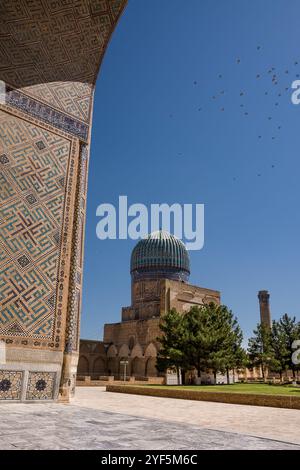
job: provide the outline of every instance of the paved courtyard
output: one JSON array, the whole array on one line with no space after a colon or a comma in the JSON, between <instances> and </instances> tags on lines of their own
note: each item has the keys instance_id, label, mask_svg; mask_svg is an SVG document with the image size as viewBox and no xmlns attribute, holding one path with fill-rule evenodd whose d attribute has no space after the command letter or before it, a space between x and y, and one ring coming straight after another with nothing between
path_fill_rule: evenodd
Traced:
<instances>
[{"instance_id":1,"label":"paved courtyard","mask_svg":"<svg viewBox=\"0 0 300 470\"><path fill-rule=\"evenodd\" d=\"M0 408L0 449L129 449L271 449L300 449L300 411L182 400L110 393L99 387L95 388L79 387L76 392L76 397L69 405L38 403L31 404L1 403Z\"/></svg>"}]
</instances>

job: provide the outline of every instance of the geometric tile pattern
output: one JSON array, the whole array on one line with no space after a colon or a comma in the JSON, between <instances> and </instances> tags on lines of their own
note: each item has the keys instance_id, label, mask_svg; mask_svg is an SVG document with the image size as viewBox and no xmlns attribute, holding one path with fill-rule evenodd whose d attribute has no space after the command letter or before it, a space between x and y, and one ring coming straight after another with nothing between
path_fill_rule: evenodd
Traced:
<instances>
[{"instance_id":1,"label":"geometric tile pattern","mask_svg":"<svg viewBox=\"0 0 300 470\"><path fill-rule=\"evenodd\" d=\"M26 400L46 400L53 399L54 393L54 388L56 373L52 372L29 372L29 376L28 381L26 395Z\"/></svg>"},{"instance_id":2,"label":"geometric tile pattern","mask_svg":"<svg viewBox=\"0 0 300 470\"><path fill-rule=\"evenodd\" d=\"M0 334L49 339L53 337L54 318L53 303L56 294L58 273L59 247L58 243L62 225L65 191L60 182L67 172L71 144L69 140L17 118L0 111L0 154L6 154L9 161L0 165ZM52 297L52 305L48 301Z\"/></svg>"},{"instance_id":3,"label":"geometric tile pattern","mask_svg":"<svg viewBox=\"0 0 300 470\"><path fill-rule=\"evenodd\" d=\"M11 89L7 87L5 101L6 104L23 111L31 116L71 134L85 141L88 139L89 129L88 124L67 115L63 112L57 110L37 101L35 98L28 96L16 89ZM35 144L40 149L42 149L44 144L41 140ZM40 86L35 88L39 90Z\"/></svg>"},{"instance_id":4,"label":"geometric tile pattern","mask_svg":"<svg viewBox=\"0 0 300 470\"><path fill-rule=\"evenodd\" d=\"M84 230L85 217L86 197L88 165L88 160L89 154L87 144L82 144L80 149L78 175L78 180L75 201L75 209L73 226L72 253L71 261L70 278L67 317L65 337L65 348L66 352L77 351L79 348L79 326L80 320L81 298L83 259L83 252Z\"/></svg>"},{"instance_id":5,"label":"geometric tile pattern","mask_svg":"<svg viewBox=\"0 0 300 470\"><path fill-rule=\"evenodd\" d=\"M2 0L0 4L0 78L14 88L21 89L29 96L33 97L52 108L78 119L83 122L88 123L90 119L92 96L94 86L102 58L112 31L125 5L126 0L82 0L52 1L30 0L30 8L27 0L20 0L16 1Z\"/></svg>"},{"instance_id":6,"label":"geometric tile pattern","mask_svg":"<svg viewBox=\"0 0 300 470\"><path fill-rule=\"evenodd\" d=\"M80 307L86 195L87 159L94 89L100 65L112 32L126 4L127 0L17 0L0 0L0 80L6 84L6 101L0 105L0 336L9 346L24 347L61 350L69 345L72 351L78 349ZM55 374L48 372L30 372L26 399L53 399ZM0 383L0 393L10 395L12 382L15 395L19 393L19 383L22 379L21 372L14 372ZM71 259L74 263L70 274Z\"/></svg>"},{"instance_id":7,"label":"geometric tile pattern","mask_svg":"<svg viewBox=\"0 0 300 470\"><path fill-rule=\"evenodd\" d=\"M19 400L21 395L23 373L20 371L12 371L0 370L0 400Z\"/></svg>"}]
</instances>

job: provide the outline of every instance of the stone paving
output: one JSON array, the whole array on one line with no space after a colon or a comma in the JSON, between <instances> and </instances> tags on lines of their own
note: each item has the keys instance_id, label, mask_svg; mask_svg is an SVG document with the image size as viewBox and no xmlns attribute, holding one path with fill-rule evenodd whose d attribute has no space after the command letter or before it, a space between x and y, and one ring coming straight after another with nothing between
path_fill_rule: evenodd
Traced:
<instances>
[{"instance_id":1,"label":"stone paving","mask_svg":"<svg viewBox=\"0 0 300 470\"><path fill-rule=\"evenodd\" d=\"M98 388L77 389L76 399L69 405L49 403L22 404L14 403L0 403L0 449L33 449L37 450L48 449L100 449L104 450L125 449L167 450L172 449L186 450L191 449L300 449L300 443L289 440L255 436L244 433L217 429L213 413L211 422L209 423L210 406L216 407L214 403L194 402L161 398L130 396L131 401L125 400L128 396L106 392ZM209 427L189 422L188 416L178 421L170 419L170 412L176 416L177 403L185 404L189 415L190 411L189 406L194 406L194 413L198 412L205 413ZM137 415L137 404L135 398L143 399L146 409L153 409L155 417ZM234 405L239 411L240 421L245 417L245 409L259 407L248 407L240 405ZM157 417L157 410L164 408L164 419ZM280 422L280 412L293 411L298 414L300 420L300 411L276 410ZM233 405L219 404L224 408L226 416L226 407ZM299 436L300 425L294 431ZM278 426L278 420L273 422L273 426ZM116 407L111 410L112 402ZM87 407L87 397L89 397L89 402ZM257 422L257 429L261 426ZM105 410L99 407L110 408ZM119 404L123 402L123 408Z\"/></svg>"}]
</instances>

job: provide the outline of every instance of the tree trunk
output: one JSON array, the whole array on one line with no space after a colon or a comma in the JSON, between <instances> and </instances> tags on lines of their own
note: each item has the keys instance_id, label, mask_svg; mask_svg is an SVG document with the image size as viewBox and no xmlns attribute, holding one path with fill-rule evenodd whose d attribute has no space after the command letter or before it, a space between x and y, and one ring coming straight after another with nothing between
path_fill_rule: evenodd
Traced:
<instances>
[{"instance_id":1,"label":"tree trunk","mask_svg":"<svg viewBox=\"0 0 300 470\"><path fill-rule=\"evenodd\" d=\"M185 375L186 371L182 369L181 370L181 375L182 381L182 385L185 385Z\"/></svg>"},{"instance_id":2,"label":"tree trunk","mask_svg":"<svg viewBox=\"0 0 300 470\"><path fill-rule=\"evenodd\" d=\"M226 368L227 382L227 384L230 384L229 369L230 368Z\"/></svg>"},{"instance_id":3,"label":"tree trunk","mask_svg":"<svg viewBox=\"0 0 300 470\"><path fill-rule=\"evenodd\" d=\"M216 377L217 373L214 369L213 373L214 377L214 385L216 385Z\"/></svg>"},{"instance_id":4,"label":"tree trunk","mask_svg":"<svg viewBox=\"0 0 300 470\"><path fill-rule=\"evenodd\" d=\"M201 376L201 371L199 361L198 363L197 370L197 375L199 379Z\"/></svg>"}]
</instances>

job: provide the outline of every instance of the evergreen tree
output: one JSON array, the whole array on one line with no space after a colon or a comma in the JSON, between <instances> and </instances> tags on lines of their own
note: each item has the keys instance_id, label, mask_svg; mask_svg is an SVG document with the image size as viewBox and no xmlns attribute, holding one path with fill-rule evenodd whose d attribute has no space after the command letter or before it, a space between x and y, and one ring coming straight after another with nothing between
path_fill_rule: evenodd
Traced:
<instances>
[{"instance_id":1,"label":"evergreen tree","mask_svg":"<svg viewBox=\"0 0 300 470\"><path fill-rule=\"evenodd\" d=\"M229 380L229 371L240 364L244 356L241 345L242 341L242 333L236 318L234 318L232 312L225 306L219 306L214 303L199 307L192 307L188 313L184 316L184 323L186 336L185 345L185 352L187 363L196 368L199 378L202 371L213 371L215 382L217 372L226 373Z\"/></svg>"},{"instance_id":2,"label":"evergreen tree","mask_svg":"<svg viewBox=\"0 0 300 470\"><path fill-rule=\"evenodd\" d=\"M291 369L293 373L294 380L296 376L296 370L299 370L299 365L294 364L292 360L292 356L293 352L292 345L295 340L300 339L300 322L296 322L296 317L291 317L287 314L284 314L280 319L278 323L278 328L280 332L280 335L282 339L286 353L285 357L286 359L285 365L287 369Z\"/></svg>"},{"instance_id":3,"label":"evergreen tree","mask_svg":"<svg viewBox=\"0 0 300 470\"><path fill-rule=\"evenodd\" d=\"M250 338L248 346L249 358L250 362L253 367L261 367L262 375L265 381L267 369L275 366L276 364L273 347L272 346L272 337L271 330L268 326L263 323L260 324L258 324L256 330L254 330L254 337Z\"/></svg>"},{"instance_id":4,"label":"evergreen tree","mask_svg":"<svg viewBox=\"0 0 300 470\"><path fill-rule=\"evenodd\" d=\"M272 321L271 337L272 347L274 355L274 362L271 369L280 374L280 381L282 381L283 372L289 368L289 363L291 355L290 351L288 349L287 344L287 340L285 331L280 321Z\"/></svg>"},{"instance_id":5,"label":"evergreen tree","mask_svg":"<svg viewBox=\"0 0 300 470\"><path fill-rule=\"evenodd\" d=\"M184 345L183 316L178 313L175 309L173 309L161 318L160 325L159 325L163 335L156 340L162 345L158 353L156 366L158 370L164 372L168 369L175 369L179 379L179 374L180 368L186 369L187 367L184 351Z\"/></svg>"}]
</instances>

